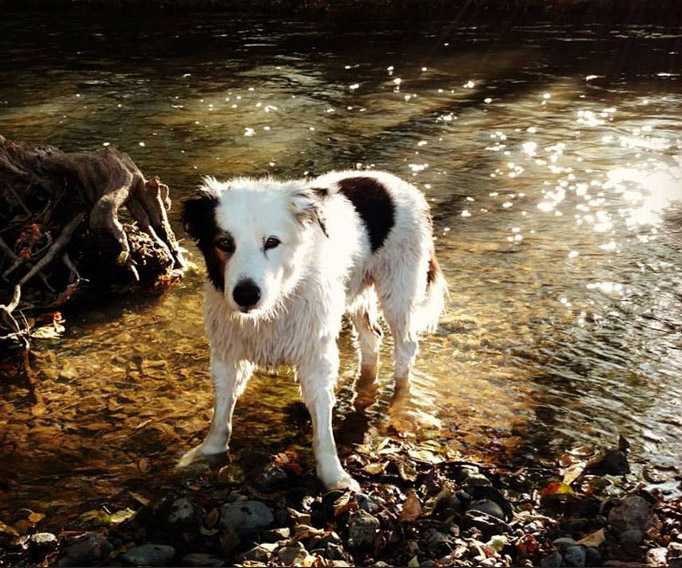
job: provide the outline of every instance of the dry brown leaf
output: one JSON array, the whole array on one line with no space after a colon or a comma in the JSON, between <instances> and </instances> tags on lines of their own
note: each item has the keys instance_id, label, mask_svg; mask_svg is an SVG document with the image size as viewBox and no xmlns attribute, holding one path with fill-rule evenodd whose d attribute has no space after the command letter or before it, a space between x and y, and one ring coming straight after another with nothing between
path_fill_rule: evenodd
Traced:
<instances>
[{"instance_id":1,"label":"dry brown leaf","mask_svg":"<svg viewBox=\"0 0 682 568\"><path fill-rule=\"evenodd\" d=\"M205 523L204 523L207 528L211 529L215 526L218 521L219 517L219 508L214 508L205 516Z\"/></svg>"},{"instance_id":2,"label":"dry brown leaf","mask_svg":"<svg viewBox=\"0 0 682 568\"><path fill-rule=\"evenodd\" d=\"M597 547L601 545L606 539L605 534L605 530L606 529L602 528L588 535L574 544L589 547Z\"/></svg>"},{"instance_id":3,"label":"dry brown leaf","mask_svg":"<svg viewBox=\"0 0 682 568\"><path fill-rule=\"evenodd\" d=\"M137 464L138 470L143 474L147 472L149 468L149 463L147 459L145 458L141 458Z\"/></svg>"},{"instance_id":4,"label":"dry brown leaf","mask_svg":"<svg viewBox=\"0 0 682 568\"><path fill-rule=\"evenodd\" d=\"M402 522L413 522L422 514L422 509L420 501L414 489L410 489L407 493L407 497L403 505L399 520Z\"/></svg>"}]
</instances>

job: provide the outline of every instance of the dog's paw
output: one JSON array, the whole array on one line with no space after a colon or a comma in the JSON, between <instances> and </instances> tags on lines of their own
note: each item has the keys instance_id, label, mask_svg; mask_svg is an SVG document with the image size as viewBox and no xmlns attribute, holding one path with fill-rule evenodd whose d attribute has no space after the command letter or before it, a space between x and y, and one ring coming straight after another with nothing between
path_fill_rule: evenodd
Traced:
<instances>
[{"instance_id":1,"label":"dog's paw","mask_svg":"<svg viewBox=\"0 0 682 568\"><path fill-rule=\"evenodd\" d=\"M346 472L344 470L341 475L335 480L331 482L325 484L330 491L337 490L350 490L356 493L361 493L361 488L358 482Z\"/></svg>"},{"instance_id":2,"label":"dog's paw","mask_svg":"<svg viewBox=\"0 0 682 568\"><path fill-rule=\"evenodd\" d=\"M221 450L216 450L205 446L204 444L200 444L200 445L192 449L184 454L176 465L176 469L183 469L200 462L208 462L211 458L215 459L217 457L225 455L225 449Z\"/></svg>"}]
</instances>

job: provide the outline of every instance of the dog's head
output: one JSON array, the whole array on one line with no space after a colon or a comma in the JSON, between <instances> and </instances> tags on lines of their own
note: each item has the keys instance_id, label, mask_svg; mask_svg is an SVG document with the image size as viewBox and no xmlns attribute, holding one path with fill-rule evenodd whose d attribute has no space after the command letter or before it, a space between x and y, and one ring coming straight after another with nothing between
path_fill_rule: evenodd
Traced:
<instances>
[{"instance_id":1,"label":"dog's head","mask_svg":"<svg viewBox=\"0 0 682 568\"><path fill-rule=\"evenodd\" d=\"M314 230L326 233L322 211L323 191L310 188L304 181L276 182L270 179L258 179L239 178L223 183L207 177L203 185L194 196L183 203L183 221L186 232L195 240L205 259L209 278L213 286L222 293L231 309L253 317L269 315L294 288L304 272Z\"/></svg>"}]
</instances>

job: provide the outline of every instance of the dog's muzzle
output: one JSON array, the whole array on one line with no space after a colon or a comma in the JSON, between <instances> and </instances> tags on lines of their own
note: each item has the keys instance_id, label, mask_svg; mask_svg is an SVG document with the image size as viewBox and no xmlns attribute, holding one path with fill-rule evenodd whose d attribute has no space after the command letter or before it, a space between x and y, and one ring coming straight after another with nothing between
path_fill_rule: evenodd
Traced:
<instances>
[{"instance_id":1,"label":"dog's muzzle","mask_svg":"<svg viewBox=\"0 0 682 568\"><path fill-rule=\"evenodd\" d=\"M247 312L257 304L261 297L261 292L257 285L250 278L239 282L235 287L233 291L233 299L243 312Z\"/></svg>"}]
</instances>

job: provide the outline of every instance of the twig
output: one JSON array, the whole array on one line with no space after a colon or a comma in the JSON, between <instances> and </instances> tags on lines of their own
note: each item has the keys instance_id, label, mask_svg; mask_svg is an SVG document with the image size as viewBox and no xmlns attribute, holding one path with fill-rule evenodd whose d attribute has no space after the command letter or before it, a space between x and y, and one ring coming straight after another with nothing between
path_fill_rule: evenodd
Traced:
<instances>
[{"instance_id":1,"label":"twig","mask_svg":"<svg viewBox=\"0 0 682 568\"><path fill-rule=\"evenodd\" d=\"M65 252L62 257L63 263L70 269L71 274L75 276L75 284L79 283L82 279L77 269L71 260L67 252Z\"/></svg>"},{"instance_id":2,"label":"twig","mask_svg":"<svg viewBox=\"0 0 682 568\"><path fill-rule=\"evenodd\" d=\"M80 213L71 221L64 228L62 232L54 242L52 246L48 251L19 282L19 286L24 284L39 272L50 262L54 259L57 254L70 240L73 233L84 218L86 213Z\"/></svg>"},{"instance_id":3,"label":"twig","mask_svg":"<svg viewBox=\"0 0 682 568\"><path fill-rule=\"evenodd\" d=\"M7 339L13 337L20 337L23 341L25 349L29 347L29 342L26 336L27 328L22 329L21 327L12 313L17 307L21 299L21 285L15 285L12 299L9 304L0 304L0 311L4 317L4 319L14 328L14 332L2 338Z\"/></svg>"},{"instance_id":4,"label":"twig","mask_svg":"<svg viewBox=\"0 0 682 568\"><path fill-rule=\"evenodd\" d=\"M4 240L0 236L0 250L14 262L21 260L19 256L12 250L12 248L7 245Z\"/></svg>"}]
</instances>

